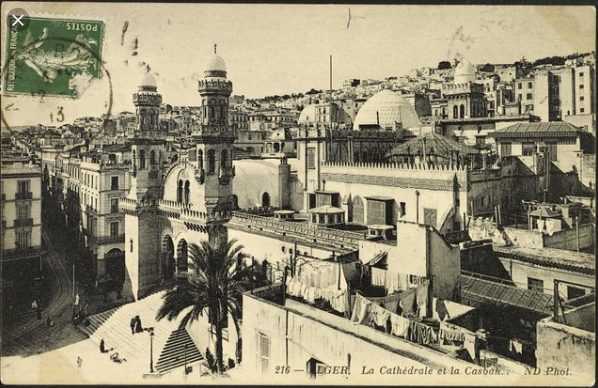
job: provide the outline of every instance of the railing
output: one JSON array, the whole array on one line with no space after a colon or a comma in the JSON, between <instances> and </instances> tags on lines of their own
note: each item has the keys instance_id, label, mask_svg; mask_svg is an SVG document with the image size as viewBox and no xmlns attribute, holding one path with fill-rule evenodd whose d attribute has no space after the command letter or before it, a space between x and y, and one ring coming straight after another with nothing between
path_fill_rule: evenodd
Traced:
<instances>
[{"instance_id":1,"label":"railing","mask_svg":"<svg viewBox=\"0 0 598 388\"><path fill-rule=\"evenodd\" d=\"M305 236L314 236L320 238L341 242L357 244L357 241L366 239L367 231L360 232L331 229L326 227L312 225L304 223L282 221L278 219L250 214L241 212L233 212L232 222L253 224L254 225L273 229L279 231L289 232L299 234Z\"/></svg>"},{"instance_id":2,"label":"railing","mask_svg":"<svg viewBox=\"0 0 598 388\"><path fill-rule=\"evenodd\" d=\"M99 245L117 243L124 243L125 239L125 235L123 232L123 234L104 236L95 237L93 240L94 240L95 244Z\"/></svg>"},{"instance_id":3,"label":"railing","mask_svg":"<svg viewBox=\"0 0 598 388\"><path fill-rule=\"evenodd\" d=\"M24 219L15 219L14 222L14 226L17 227L31 227L33 224L33 219L31 218L26 218Z\"/></svg>"},{"instance_id":4,"label":"railing","mask_svg":"<svg viewBox=\"0 0 598 388\"><path fill-rule=\"evenodd\" d=\"M32 192L30 191L28 192L17 192L15 195L15 199L20 200L25 200L32 199Z\"/></svg>"},{"instance_id":5,"label":"railing","mask_svg":"<svg viewBox=\"0 0 598 388\"><path fill-rule=\"evenodd\" d=\"M175 218L179 218L184 221L195 222L210 222L228 220L231 216L231 212L227 211L218 211L213 214L194 210L191 209L191 204L173 201L171 200L163 200L161 199L157 201L159 210L169 213L169 216Z\"/></svg>"}]
</instances>

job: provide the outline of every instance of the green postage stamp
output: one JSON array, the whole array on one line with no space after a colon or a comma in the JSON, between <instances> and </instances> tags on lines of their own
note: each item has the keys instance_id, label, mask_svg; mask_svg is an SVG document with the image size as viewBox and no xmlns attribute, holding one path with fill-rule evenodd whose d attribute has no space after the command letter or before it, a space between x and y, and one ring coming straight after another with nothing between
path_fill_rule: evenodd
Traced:
<instances>
[{"instance_id":1,"label":"green postage stamp","mask_svg":"<svg viewBox=\"0 0 598 388\"><path fill-rule=\"evenodd\" d=\"M6 41L7 50L4 71L3 89L5 94L25 94L47 96L56 96L76 98L80 97L93 80L101 77L102 69L102 45L104 25L102 21L32 17L28 17L24 29L19 26L8 26Z\"/></svg>"}]
</instances>

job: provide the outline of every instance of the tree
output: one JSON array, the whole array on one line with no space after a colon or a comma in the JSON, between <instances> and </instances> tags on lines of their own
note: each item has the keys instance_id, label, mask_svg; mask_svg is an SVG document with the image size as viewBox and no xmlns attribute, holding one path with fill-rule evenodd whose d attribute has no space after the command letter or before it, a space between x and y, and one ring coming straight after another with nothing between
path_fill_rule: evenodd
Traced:
<instances>
[{"instance_id":1,"label":"tree","mask_svg":"<svg viewBox=\"0 0 598 388\"><path fill-rule=\"evenodd\" d=\"M441 61L440 63L439 61L438 68L439 70L448 69L450 69L452 67L450 62L448 61Z\"/></svg>"},{"instance_id":2,"label":"tree","mask_svg":"<svg viewBox=\"0 0 598 388\"><path fill-rule=\"evenodd\" d=\"M228 314L232 316L237 332L239 333L238 319L241 318L241 297L243 292L256 284L250 275L251 271L250 267L243 265L242 261L246 256L242 251L243 245L236 245L237 240L231 240L214 246L204 240L200 245L190 244L188 248L189 266L189 273L186 279L181 280L175 287L167 291L163 298L163 303L156 315L157 321L166 318L170 321L175 319L184 311L191 307L185 314L181 320L178 328L184 328L191 322L195 321L207 310L209 320L216 334L216 346L215 353L218 374L222 374L224 370L223 355L223 338L222 331L228 319Z\"/></svg>"}]
</instances>

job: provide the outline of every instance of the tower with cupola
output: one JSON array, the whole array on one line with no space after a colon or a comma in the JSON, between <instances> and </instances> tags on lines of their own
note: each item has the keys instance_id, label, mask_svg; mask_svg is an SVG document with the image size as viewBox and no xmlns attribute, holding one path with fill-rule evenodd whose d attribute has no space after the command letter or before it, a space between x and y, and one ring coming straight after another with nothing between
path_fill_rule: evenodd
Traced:
<instances>
[{"instance_id":1,"label":"tower with cupola","mask_svg":"<svg viewBox=\"0 0 598 388\"><path fill-rule=\"evenodd\" d=\"M126 139L131 148L130 173L130 188L128 196L120 200L119 208L125 213L125 264L126 270L123 294L136 299L144 295L156 286L160 280L160 221L156 216L158 207L157 200L161 197L162 185L162 171L165 152L165 135L160 131L159 116L159 109L163 98L158 92L155 78L147 72L143 77L137 92L133 94L133 102L136 108L136 125L133 136Z\"/></svg>"},{"instance_id":2,"label":"tower with cupola","mask_svg":"<svg viewBox=\"0 0 598 388\"><path fill-rule=\"evenodd\" d=\"M198 89L201 99L201 118L193 133L193 140L195 144L194 163L196 167L196 179L200 184L200 192L193 198L199 201L199 206L209 215L217 215L217 221L209 221L206 226L210 242L228 238L224 224L229 220L232 207L232 180L234 176L233 156L232 151L235 138L234 131L229 127L228 118L229 98L232 92L232 82L228 80L225 62L217 53L217 48L215 44L213 55L209 59L206 66L203 79L198 81Z\"/></svg>"}]
</instances>

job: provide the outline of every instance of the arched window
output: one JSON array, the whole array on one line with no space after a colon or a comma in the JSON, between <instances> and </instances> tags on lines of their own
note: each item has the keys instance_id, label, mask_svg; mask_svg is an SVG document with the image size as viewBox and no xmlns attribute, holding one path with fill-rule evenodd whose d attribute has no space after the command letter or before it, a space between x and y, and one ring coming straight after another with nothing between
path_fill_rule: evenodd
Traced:
<instances>
[{"instance_id":1,"label":"arched window","mask_svg":"<svg viewBox=\"0 0 598 388\"><path fill-rule=\"evenodd\" d=\"M267 208L265 207L270 207L270 195L266 192L264 192L262 196L262 207Z\"/></svg>"},{"instance_id":2,"label":"arched window","mask_svg":"<svg viewBox=\"0 0 598 388\"><path fill-rule=\"evenodd\" d=\"M133 241L134 240L130 239L130 252L133 252Z\"/></svg>"},{"instance_id":3,"label":"arched window","mask_svg":"<svg viewBox=\"0 0 598 388\"><path fill-rule=\"evenodd\" d=\"M453 108L453 118L456 119L458 118L458 108L459 107L455 106Z\"/></svg>"},{"instance_id":4,"label":"arched window","mask_svg":"<svg viewBox=\"0 0 598 388\"><path fill-rule=\"evenodd\" d=\"M198 168L201 169L203 168L203 152L202 150L198 150L197 152L197 156Z\"/></svg>"},{"instance_id":5,"label":"arched window","mask_svg":"<svg viewBox=\"0 0 598 388\"><path fill-rule=\"evenodd\" d=\"M189 203L190 199L190 183L188 180L185 182L184 191L184 201L185 203Z\"/></svg>"},{"instance_id":6,"label":"arched window","mask_svg":"<svg viewBox=\"0 0 598 388\"><path fill-rule=\"evenodd\" d=\"M152 166L156 164L156 155L154 150L153 149L150 153L150 165Z\"/></svg>"},{"instance_id":7,"label":"arched window","mask_svg":"<svg viewBox=\"0 0 598 388\"><path fill-rule=\"evenodd\" d=\"M224 107L220 107L220 116L223 120L224 122Z\"/></svg>"},{"instance_id":8,"label":"arched window","mask_svg":"<svg viewBox=\"0 0 598 388\"><path fill-rule=\"evenodd\" d=\"M464 118L465 116L465 107L462 103L460 106L460 118Z\"/></svg>"},{"instance_id":9,"label":"arched window","mask_svg":"<svg viewBox=\"0 0 598 388\"><path fill-rule=\"evenodd\" d=\"M211 148L208 152L208 173L214 173L215 171L215 151L212 149Z\"/></svg>"},{"instance_id":10,"label":"arched window","mask_svg":"<svg viewBox=\"0 0 598 388\"><path fill-rule=\"evenodd\" d=\"M279 143L274 143L274 152L278 152L280 151L280 147Z\"/></svg>"},{"instance_id":11,"label":"arched window","mask_svg":"<svg viewBox=\"0 0 598 388\"><path fill-rule=\"evenodd\" d=\"M224 168L228 168L228 155L227 150L222 150L221 153L221 167Z\"/></svg>"},{"instance_id":12,"label":"arched window","mask_svg":"<svg viewBox=\"0 0 598 388\"><path fill-rule=\"evenodd\" d=\"M177 202L183 202L183 181L181 180L178 181L177 194Z\"/></svg>"},{"instance_id":13,"label":"arched window","mask_svg":"<svg viewBox=\"0 0 598 388\"><path fill-rule=\"evenodd\" d=\"M236 195L232 195L232 208L235 209L239 209L238 202L238 196Z\"/></svg>"},{"instance_id":14,"label":"arched window","mask_svg":"<svg viewBox=\"0 0 598 388\"><path fill-rule=\"evenodd\" d=\"M141 150L139 154L140 161L139 166L140 169L144 169L146 167L145 152L144 150Z\"/></svg>"}]
</instances>

